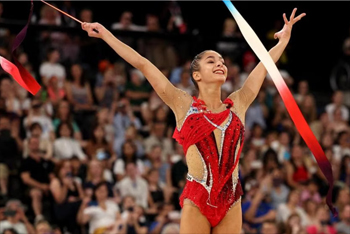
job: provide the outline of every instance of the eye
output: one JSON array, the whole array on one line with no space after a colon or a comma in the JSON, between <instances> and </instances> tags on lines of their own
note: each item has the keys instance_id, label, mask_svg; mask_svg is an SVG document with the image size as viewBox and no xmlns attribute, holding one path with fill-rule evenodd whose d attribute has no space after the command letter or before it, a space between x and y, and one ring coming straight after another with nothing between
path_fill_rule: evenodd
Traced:
<instances>
[{"instance_id":1,"label":"eye","mask_svg":"<svg viewBox=\"0 0 350 234\"><path fill-rule=\"evenodd\" d=\"M213 63L215 62L211 60L209 61L207 62L209 63Z\"/></svg>"}]
</instances>

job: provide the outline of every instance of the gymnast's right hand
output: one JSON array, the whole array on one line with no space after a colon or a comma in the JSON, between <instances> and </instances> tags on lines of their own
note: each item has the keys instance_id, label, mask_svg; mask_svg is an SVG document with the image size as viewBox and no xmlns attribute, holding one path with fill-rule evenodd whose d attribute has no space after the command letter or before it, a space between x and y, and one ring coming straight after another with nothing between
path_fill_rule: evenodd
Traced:
<instances>
[{"instance_id":1,"label":"gymnast's right hand","mask_svg":"<svg viewBox=\"0 0 350 234\"><path fill-rule=\"evenodd\" d=\"M82 29L86 31L90 37L101 38L103 39L104 36L107 35L108 31L104 26L98 23L87 23L85 22L81 24L82 28Z\"/></svg>"}]
</instances>

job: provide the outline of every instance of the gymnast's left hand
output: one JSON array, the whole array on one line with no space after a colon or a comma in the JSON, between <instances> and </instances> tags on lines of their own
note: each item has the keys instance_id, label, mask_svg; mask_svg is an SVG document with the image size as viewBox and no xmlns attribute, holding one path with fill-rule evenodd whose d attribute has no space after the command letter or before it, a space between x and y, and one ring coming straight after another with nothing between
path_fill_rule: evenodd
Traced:
<instances>
[{"instance_id":1,"label":"gymnast's left hand","mask_svg":"<svg viewBox=\"0 0 350 234\"><path fill-rule=\"evenodd\" d=\"M290 17L290 18L289 22L284 12L283 17L285 23L284 26L281 31L278 32L274 34L274 38L277 39L279 39L279 41L289 42L289 40L291 36L291 32L293 25L306 15L305 13L300 14L299 16L295 17L295 14L297 10L295 7Z\"/></svg>"}]
</instances>

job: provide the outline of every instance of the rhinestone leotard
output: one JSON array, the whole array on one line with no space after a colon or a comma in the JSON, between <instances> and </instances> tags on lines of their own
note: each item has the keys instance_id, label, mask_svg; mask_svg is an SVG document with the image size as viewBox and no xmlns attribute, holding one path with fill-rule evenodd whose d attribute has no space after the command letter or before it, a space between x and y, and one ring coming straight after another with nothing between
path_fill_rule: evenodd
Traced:
<instances>
[{"instance_id":1,"label":"rhinestone leotard","mask_svg":"<svg viewBox=\"0 0 350 234\"><path fill-rule=\"evenodd\" d=\"M219 113L213 113L207 112L203 101L194 97L191 105L184 120L181 128L176 128L173 137L183 146L186 157L189 157L189 151L197 150L196 155L199 155L202 167L201 176L192 174L190 166L186 184L180 198L180 204L182 208L185 199L189 199L193 203L199 208L202 214L206 216L212 227L215 227L224 217L228 211L241 197L243 193L241 185L238 176L238 163L244 139L244 126L241 120L231 109L233 105L233 101L227 98L224 102L227 109ZM221 131L221 138L218 145L214 131L217 129Z\"/></svg>"}]
</instances>

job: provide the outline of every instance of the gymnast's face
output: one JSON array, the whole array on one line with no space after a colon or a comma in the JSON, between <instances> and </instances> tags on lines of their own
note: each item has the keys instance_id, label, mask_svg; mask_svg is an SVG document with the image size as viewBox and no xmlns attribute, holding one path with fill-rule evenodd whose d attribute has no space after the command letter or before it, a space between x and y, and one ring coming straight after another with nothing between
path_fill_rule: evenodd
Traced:
<instances>
[{"instance_id":1,"label":"gymnast's face","mask_svg":"<svg viewBox=\"0 0 350 234\"><path fill-rule=\"evenodd\" d=\"M198 83L209 84L214 83L218 83L222 84L226 81L227 75L227 68L221 55L214 51L209 50L205 52L199 62L199 70L194 72L193 73L193 77L197 82Z\"/></svg>"}]
</instances>

